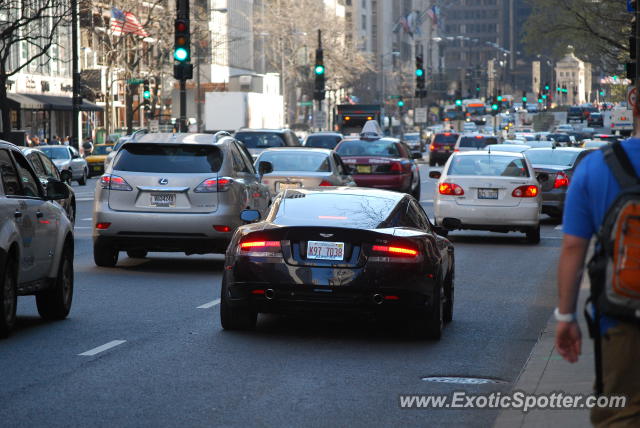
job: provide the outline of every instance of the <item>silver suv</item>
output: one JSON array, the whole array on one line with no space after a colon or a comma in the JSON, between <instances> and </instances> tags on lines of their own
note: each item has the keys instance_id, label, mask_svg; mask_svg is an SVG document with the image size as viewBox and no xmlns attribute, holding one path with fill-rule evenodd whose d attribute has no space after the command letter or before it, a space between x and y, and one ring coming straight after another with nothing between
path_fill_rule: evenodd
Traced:
<instances>
[{"instance_id":1,"label":"silver suv","mask_svg":"<svg viewBox=\"0 0 640 428\"><path fill-rule=\"evenodd\" d=\"M64 319L70 311L73 291L73 268L74 246L72 225L64 210L56 201L70 197L68 187L57 179L49 179L45 189L19 148L11 143L0 141L0 337L7 337L16 322L17 295L35 295L38 312L44 319Z\"/></svg>"},{"instance_id":2,"label":"silver suv","mask_svg":"<svg viewBox=\"0 0 640 428\"><path fill-rule=\"evenodd\" d=\"M224 136L216 141L216 136L205 134L147 134L133 142L126 142L117 153L112 163L96 185L93 220L94 260L97 266L112 267L117 263L119 251L126 251L130 258L144 258L149 251L182 252L188 254L199 254L225 251L235 229L242 224L240 217L242 210L249 208L265 213L271 200L268 188L260 182L260 177L254 169L249 153L242 143L229 136Z\"/></svg>"}]
</instances>

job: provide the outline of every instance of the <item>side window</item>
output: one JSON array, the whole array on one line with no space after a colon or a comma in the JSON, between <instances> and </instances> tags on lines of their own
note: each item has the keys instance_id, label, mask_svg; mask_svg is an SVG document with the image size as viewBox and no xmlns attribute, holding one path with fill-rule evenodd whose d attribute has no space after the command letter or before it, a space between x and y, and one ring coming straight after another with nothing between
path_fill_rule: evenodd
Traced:
<instances>
[{"instance_id":1,"label":"side window","mask_svg":"<svg viewBox=\"0 0 640 428\"><path fill-rule=\"evenodd\" d=\"M23 196L32 197L41 197L40 187L38 185L38 179L34 176L29 167L27 160L20 154L14 153L13 156L16 162L17 171L22 184L23 192Z\"/></svg>"},{"instance_id":2,"label":"side window","mask_svg":"<svg viewBox=\"0 0 640 428\"><path fill-rule=\"evenodd\" d=\"M257 173L256 172L254 168L251 160L251 156L247 154L247 153L241 146L236 143L236 146L240 155L245 166L244 171L253 174Z\"/></svg>"},{"instance_id":3,"label":"side window","mask_svg":"<svg viewBox=\"0 0 640 428\"><path fill-rule=\"evenodd\" d=\"M412 201L410 205L415 210L420 226L421 224L421 229L428 231L432 231L431 227L431 223L426 213L420 204Z\"/></svg>"},{"instance_id":4,"label":"side window","mask_svg":"<svg viewBox=\"0 0 640 428\"><path fill-rule=\"evenodd\" d=\"M39 177L43 177L46 176L44 169L37 154L32 152L27 157L30 162L32 165L36 173Z\"/></svg>"},{"instance_id":5,"label":"side window","mask_svg":"<svg viewBox=\"0 0 640 428\"><path fill-rule=\"evenodd\" d=\"M50 178L60 179L60 177L59 173L57 169L50 159L48 158L43 154L39 154L39 157L44 169L45 175Z\"/></svg>"},{"instance_id":6,"label":"side window","mask_svg":"<svg viewBox=\"0 0 640 428\"><path fill-rule=\"evenodd\" d=\"M400 154L400 157L405 158L409 158L409 151L407 147L404 143L396 143L397 146Z\"/></svg>"},{"instance_id":7,"label":"side window","mask_svg":"<svg viewBox=\"0 0 640 428\"><path fill-rule=\"evenodd\" d=\"M333 157L333 159L337 167L337 173L340 175L347 175L344 167L339 156L337 156L334 152Z\"/></svg>"},{"instance_id":8,"label":"side window","mask_svg":"<svg viewBox=\"0 0 640 428\"><path fill-rule=\"evenodd\" d=\"M7 150L0 150L0 172L5 194L8 196L16 196L21 194L21 188L17 172L9 154Z\"/></svg>"},{"instance_id":9,"label":"side window","mask_svg":"<svg viewBox=\"0 0 640 428\"><path fill-rule=\"evenodd\" d=\"M79 153L76 149L72 147L68 147L71 153L71 157L74 158L78 158L80 157Z\"/></svg>"},{"instance_id":10,"label":"side window","mask_svg":"<svg viewBox=\"0 0 640 428\"><path fill-rule=\"evenodd\" d=\"M415 206L412 201L412 203L408 204L406 214L406 227L410 227L425 230L424 224L421 219Z\"/></svg>"},{"instance_id":11,"label":"side window","mask_svg":"<svg viewBox=\"0 0 640 428\"><path fill-rule=\"evenodd\" d=\"M239 151L235 144L231 144L229 145L232 158L233 166L233 167L236 172L247 172L245 164Z\"/></svg>"}]
</instances>

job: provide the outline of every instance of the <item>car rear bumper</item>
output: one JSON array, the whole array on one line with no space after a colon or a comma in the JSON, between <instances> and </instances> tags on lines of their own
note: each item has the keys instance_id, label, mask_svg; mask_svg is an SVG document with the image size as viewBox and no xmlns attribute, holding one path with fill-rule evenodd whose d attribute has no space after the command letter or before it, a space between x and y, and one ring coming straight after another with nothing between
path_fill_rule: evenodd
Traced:
<instances>
[{"instance_id":1,"label":"car rear bumper","mask_svg":"<svg viewBox=\"0 0 640 428\"><path fill-rule=\"evenodd\" d=\"M429 152L430 160L446 162L453 152L441 151L443 152L437 151L431 151Z\"/></svg>"},{"instance_id":2,"label":"car rear bumper","mask_svg":"<svg viewBox=\"0 0 640 428\"><path fill-rule=\"evenodd\" d=\"M462 224L461 228L495 230L502 228L506 230L518 230L522 228L533 227L537 226L539 222L540 207L537 201L521 201L520 205L511 207L507 206L503 207L467 205L459 205L453 200L437 200L434 204L436 223L441 225L444 218L451 218L458 219Z\"/></svg>"},{"instance_id":3,"label":"car rear bumper","mask_svg":"<svg viewBox=\"0 0 640 428\"><path fill-rule=\"evenodd\" d=\"M404 191L409 191L411 184L411 176L407 174L366 174L368 175L361 174L352 175L358 187L365 187Z\"/></svg>"},{"instance_id":4,"label":"car rear bumper","mask_svg":"<svg viewBox=\"0 0 640 428\"><path fill-rule=\"evenodd\" d=\"M561 190L556 189L551 191L542 191L542 212L549 215L558 216L563 214L566 196L566 190Z\"/></svg>"},{"instance_id":5,"label":"car rear bumper","mask_svg":"<svg viewBox=\"0 0 640 428\"><path fill-rule=\"evenodd\" d=\"M100 175L104 173L104 163L100 162L102 163L91 163L88 165L89 171L89 175L92 176Z\"/></svg>"}]
</instances>

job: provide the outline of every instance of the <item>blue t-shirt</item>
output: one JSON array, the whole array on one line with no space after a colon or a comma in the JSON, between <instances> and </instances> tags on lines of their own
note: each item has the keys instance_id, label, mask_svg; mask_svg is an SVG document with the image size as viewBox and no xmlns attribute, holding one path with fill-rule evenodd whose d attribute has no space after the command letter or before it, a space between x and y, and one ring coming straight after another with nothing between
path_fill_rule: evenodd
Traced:
<instances>
[{"instance_id":1,"label":"blue t-shirt","mask_svg":"<svg viewBox=\"0 0 640 428\"><path fill-rule=\"evenodd\" d=\"M583 238L589 239L598 232L608 210L620 192L620 188L612 172L606 164L601 149L586 156L578 166L572 178L566 199L563 220L563 233ZM626 139L622 144L637 173L640 172L640 138L635 138ZM604 331L615 324L614 320L603 317L601 326Z\"/></svg>"}]
</instances>

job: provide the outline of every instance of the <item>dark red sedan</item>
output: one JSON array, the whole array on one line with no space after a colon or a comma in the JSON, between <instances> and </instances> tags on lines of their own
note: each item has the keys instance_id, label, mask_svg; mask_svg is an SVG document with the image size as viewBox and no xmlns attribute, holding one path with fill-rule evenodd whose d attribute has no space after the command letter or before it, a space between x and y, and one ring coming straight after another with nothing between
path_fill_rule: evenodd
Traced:
<instances>
[{"instance_id":1,"label":"dark red sedan","mask_svg":"<svg viewBox=\"0 0 640 428\"><path fill-rule=\"evenodd\" d=\"M412 195L419 200L420 196L420 180L419 169L414 160L421 153L412 154L408 147L396 139L390 138L360 138L362 139L344 140L336 146L336 151L340 156L345 164L350 166L352 175L358 186L400 191Z\"/></svg>"}]
</instances>

